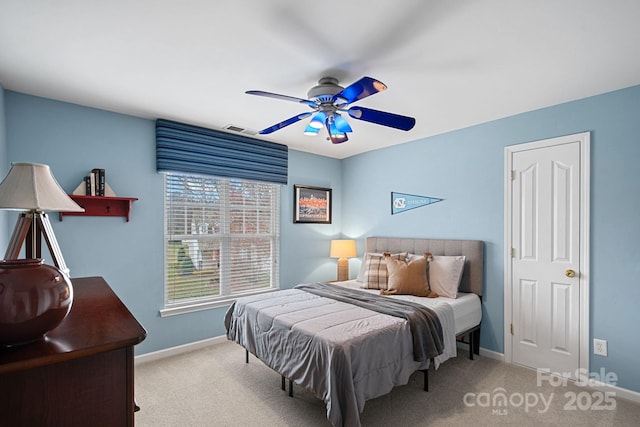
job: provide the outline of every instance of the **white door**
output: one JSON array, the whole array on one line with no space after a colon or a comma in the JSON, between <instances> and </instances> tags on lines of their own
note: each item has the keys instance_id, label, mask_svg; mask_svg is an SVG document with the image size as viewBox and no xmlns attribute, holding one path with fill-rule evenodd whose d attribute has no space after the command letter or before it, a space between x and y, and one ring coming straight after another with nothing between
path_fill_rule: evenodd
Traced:
<instances>
[{"instance_id":1,"label":"white door","mask_svg":"<svg viewBox=\"0 0 640 427\"><path fill-rule=\"evenodd\" d=\"M585 208L581 203L583 196L582 157L583 141L577 136L568 136L532 144L510 153L511 174L510 239L510 269L511 319L509 335L511 339L511 361L528 367L546 369L574 379L581 364L580 358L582 349L581 318L584 282L582 276L583 257L581 241L583 232L581 221Z\"/></svg>"}]
</instances>

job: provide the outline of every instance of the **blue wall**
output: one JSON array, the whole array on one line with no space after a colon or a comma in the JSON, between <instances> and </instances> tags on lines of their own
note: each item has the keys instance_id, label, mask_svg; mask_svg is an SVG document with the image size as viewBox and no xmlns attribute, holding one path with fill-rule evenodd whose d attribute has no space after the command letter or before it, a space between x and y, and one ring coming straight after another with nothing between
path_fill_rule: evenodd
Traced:
<instances>
[{"instance_id":1,"label":"blue wall","mask_svg":"<svg viewBox=\"0 0 640 427\"><path fill-rule=\"evenodd\" d=\"M640 288L636 282L640 269L638 212L640 208L640 168L636 165L640 155L640 86L511 117L413 142L348 158L342 161L290 150L289 163L289 185L282 190L281 284L286 288L300 282L332 279L336 273L335 260L328 259L329 239L343 236L358 239L358 254L363 253L364 237L370 234L443 238L481 239L486 242L486 286L481 346L499 352L503 352L503 151L505 146L590 130L591 136L591 335L609 341L609 357L591 356L591 371L598 371L602 367L619 375L621 387L640 391L640 373L635 368L639 347L635 325L640 319L636 306L640 296ZM4 157L0 117L0 167L6 171L10 162L23 161L48 163L62 186L70 193L92 167L105 167L108 182L119 196L137 197L129 224L121 218L69 217L52 223L73 277L103 275L150 334L135 350L139 354L222 335L224 308L164 318L158 316L163 303L162 176L155 172L154 123L151 121L4 90L4 109L7 153ZM293 183L333 188L333 225L293 224L292 219ZM391 190L446 199L439 203L391 216L389 203ZM355 277L360 260L352 259L350 276ZM14 224L14 216L4 223Z\"/></svg>"},{"instance_id":2,"label":"blue wall","mask_svg":"<svg viewBox=\"0 0 640 427\"><path fill-rule=\"evenodd\" d=\"M366 235L412 236L438 238L480 239L486 241L486 284L481 347L503 353L504 239L504 146L587 131L591 131L591 337L608 340L608 357L590 355L590 369L596 373L601 367L618 374L620 386L640 392L640 370L636 369L639 349L637 326L640 321L640 286L636 283L640 273L640 216L640 166L640 86L630 88L507 118L406 144L362 154L343 161L343 204L342 233L359 240L362 247ZM393 216L390 212L390 191L444 198L441 202Z\"/></svg>"},{"instance_id":3,"label":"blue wall","mask_svg":"<svg viewBox=\"0 0 640 427\"><path fill-rule=\"evenodd\" d=\"M331 238L341 238L342 186L342 174L341 161L321 156L290 150L289 165L289 185L285 192L281 205L282 212L281 229L282 238L281 251L281 287L292 287L302 282L334 280L336 276L336 260L329 258L330 242ZM296 184L308 185L332 189L332 199L333 203L331 224L301 224L293 222L293 187Z\"/></svg>"},{"instance_id":4,"label":"blue wall","mask_svg":"<svg viewBox=\"0 0 640 427\"><path fill-rule=\"evenodd\" d=\"M158 316L163 304L163 177L155 171L155 129L153 121L7 91L5 95L8 150L7 155L8 162L23 161L49 164L60 185L70 194L93 167L105 168L107 181L118 196L140 198L133 204L130 222L114 217L66 217L60 223L55 215L50 219L72 277L103 276L148 332L147 339L135 349L140 354L217 336L224 335L223 317L226 307L163 318ZM290 150L290 171L289 186L282 188L281 249L281 285L287 288L304 281L326 280L335 274L335 264L328 258L330 238L339 236L341 171L340 161ZM292 224L293 183L333 188L338 200L335 205L332 225ZM12 226L16 219L12 216L9 221Z\"/></svg>"}]
</instances>

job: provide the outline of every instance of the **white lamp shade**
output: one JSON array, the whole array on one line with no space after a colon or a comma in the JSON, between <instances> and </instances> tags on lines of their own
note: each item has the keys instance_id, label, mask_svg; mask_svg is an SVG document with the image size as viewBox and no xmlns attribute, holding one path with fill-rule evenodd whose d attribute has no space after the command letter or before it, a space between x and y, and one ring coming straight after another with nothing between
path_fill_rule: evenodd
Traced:
<instances>
[{"instance_id":1,"label":"white lamp shade","mask_svg":"<svg viewBox=\"0 0 640 427\"><path fill-rule=\"evenodd\" d=\"M73 201L60 186L53 176L48 165L32 163L12 163L11 169L0 185L0 209L19 210L76 212L84 212L83 208Z\"/></svg>"},{"instance_id":2,"label":"white lamp shade","mask_svg":"<svg viewBox=\"0 0 640 427\"><path fill-rule=\"evenodd\" d=\"M356 249L355 240L331 240L330 258L351 258L356 256Z\"/></svg>"}]
</instances>

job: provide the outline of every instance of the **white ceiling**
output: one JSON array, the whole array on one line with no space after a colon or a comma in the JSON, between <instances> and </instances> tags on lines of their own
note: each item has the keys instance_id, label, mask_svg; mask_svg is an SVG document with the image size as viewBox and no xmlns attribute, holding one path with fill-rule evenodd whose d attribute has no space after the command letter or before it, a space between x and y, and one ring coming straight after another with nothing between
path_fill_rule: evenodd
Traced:
<instances>
[{"instance_id":1,"label":"white ceiling","mask_svg":"<svg viewBox=\"0 0 640 427\"><path fill-rule=\"evenodd\" d=\"M68 0L0 0L0 81L6 89L152 119L163 118L219 129L231 124L254 132L310 109L306 106L282 100L246 95L244 91L254 89L303 98L321 76L338 77L343 87L366 75L383 81L389 89L354 104L415 117L417 124L409 133L349 118L353 131L348 142L333 146L323 133L313 138L302 135L308 119L261 138L285 144L297 150L340 158L391 145L398 144L539 108L640 84L640 0L326 0L319 2L284 0L116 0L106 1Z\"/></svg>"}]
</instances>

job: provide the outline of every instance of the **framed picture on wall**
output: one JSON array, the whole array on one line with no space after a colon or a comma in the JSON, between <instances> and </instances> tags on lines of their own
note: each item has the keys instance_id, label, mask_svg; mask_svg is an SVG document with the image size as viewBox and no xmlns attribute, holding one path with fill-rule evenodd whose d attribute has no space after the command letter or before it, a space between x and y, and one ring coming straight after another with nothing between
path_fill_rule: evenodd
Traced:
<instances>
[{"instance_id":1,"label":"framed picture on wall","mask_svg":"<svg viewBox=\"0 0 640 427\"><path fill-rule=\"evenodd\" d=\"M300 185L295 184L294 187L294 223L307 223L330 224L332 220L332 189Z\"/></svg>"}]
</instances>

